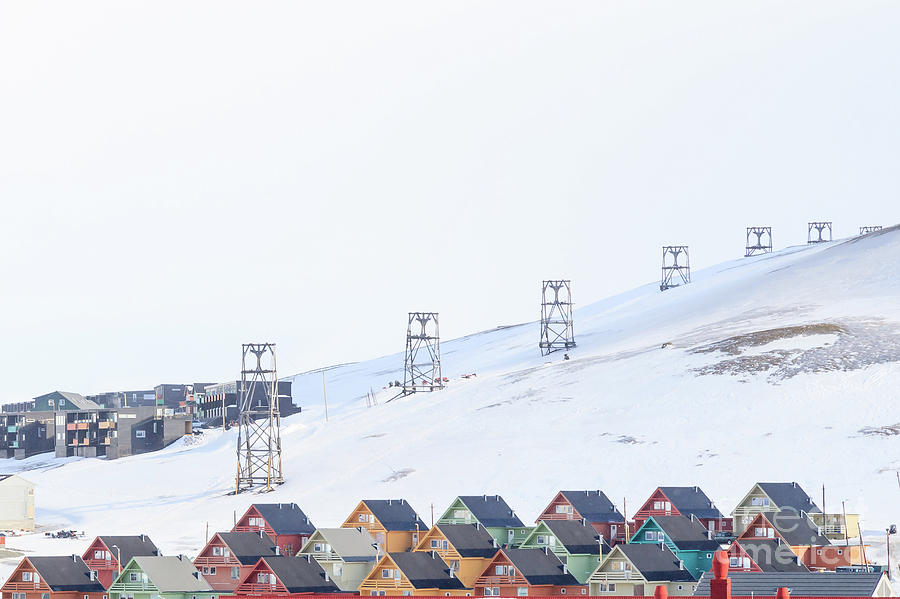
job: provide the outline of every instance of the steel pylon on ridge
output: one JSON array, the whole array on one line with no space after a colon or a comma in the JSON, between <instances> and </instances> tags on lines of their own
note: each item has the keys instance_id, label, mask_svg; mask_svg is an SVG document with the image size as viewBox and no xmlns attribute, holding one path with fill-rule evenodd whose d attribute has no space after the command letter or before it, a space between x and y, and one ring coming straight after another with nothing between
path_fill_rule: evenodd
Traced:
<instances>
[{"instance_id":1,"label":"steel pylon on ridge","mask_svg":"<svg viewBox=\"0 0 900 599\"><path fill-rule=\"evenodd\" d=\"M808 244L828 242L832 241L832 221L815 221L808 223ZM818 232L816 236L812 235L814 231ZM827 237L825 234L827 231Z\"/></svg>"},{"instance_id":2,"label":"steel pylon on ridge","mask_svg":"<svg viewBox=\"0 0 900 599\"><path fill-rule=\"evenodd\" d=\"M539 343L539 347L543 356L559 350L567 350L576 347L574 332L572 295L571 290L571 280L543 280L542 285L541 324L541 335Z\"/></svg>"},{"instance_id":3,"label":"steel pylon on ridge","mask_svg":"<svg viewBox=\"0 0 900 599\"><path fill-rule=\"evenodd\" d=\"M860 226L859 231L860 236L879 231L884 227L875 225L876 226Z\"/></svg>"},{"instance_id":4,"label":"steel pylon on ridge","mask_svg":"<svg viewBox=\"0 0 900 599\"><path fill-rule=\"evenodd\" d=\"M662 268L660 290L662 291L685 284L691 283L688 246L682 245L677 246L662 246ZM684 256L684 263L679 263L679 258Z\"/></svg>"},{"instance_id":5,"label":"steel pylon on ridge","mask_svg":"<svg viewBox=\"0 0 900 599\"><path fill-rule=\"evenodd\" d=\"M413 393L440 390L444 388L441 365L439 326L439 314L435 312L409 312L408 317L408 322L404 368L404 378L402 390L402 395L408 395Z\"/></svg>"},{"instance_id":6,"label":"steel pylon on ridge","mask_svg":"<svg viewBox=\"0 0 900 599\"><path fill-rule=\"evenodd\" d=\"M273 486L284 482L282 470L282 450L280 436L280 417L275 343L251 343L242 345L241 386L239 392L239 428L237 444L237 471L235 492L239 493L263 485L268 492Z\"/></svg>"},{"instance_id":7,"label":"steel pylon on ridge","mask_svg":"<svg viewBox=\"0 0 900 599\"><path fill-rule=\"evenodd\" d=\"M772 233L772 227L762 226L746 227L746 240L745 257L749 257L758 254L773 252ZM751 242L751 235L755 235L755 241Z\"/></svg>"}]
</instances>

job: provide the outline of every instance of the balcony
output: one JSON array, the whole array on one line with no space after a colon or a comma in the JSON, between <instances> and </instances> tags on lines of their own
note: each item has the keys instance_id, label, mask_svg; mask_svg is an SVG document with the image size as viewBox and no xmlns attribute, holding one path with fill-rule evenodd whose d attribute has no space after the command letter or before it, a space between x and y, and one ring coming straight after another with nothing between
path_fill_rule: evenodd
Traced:
<instances>
[{"instance_id":1,"label":"balcony","mask_svg":"<svg viewBox=\"0 0 900 599\"><path fill-rule=\"evenodd\" d=\"M18 428L17 425L10 425L8 426L7 427L7 432L10 433L16 433Z\"/></svg>"},{"instance_id":2,"label":"balcony","mask_svg":"<svg viewBox=\"0 0 900 599\"><path fill-rule=\"evenodd\" d=\"M77 430L87 430L89 427L90 423L88 422L77 422L76 425Z\"/></svg>"},{"instance_id":3,"label":"balcony","mask_svg":"<svg viewBox=\"0 0 900 599\"><path fill-rule=\"evenodd\" d=\"M68 431L72 431L76 430L76 428L77 424L73 422L74 423L67 423L66 426L66 430Z\"/></svg>"},{"instance_id":4,"label":"balcony","mask_svg":"<svg viewBox=\"0 0 900 599\"><path fill-rule=\"evenodd\" d=\"M110 421L108 420L106 421L103 420L99 421L98 426L101 429L111 429L115 428L116 424L114 421Z\"/></svg>"}]
</instances>

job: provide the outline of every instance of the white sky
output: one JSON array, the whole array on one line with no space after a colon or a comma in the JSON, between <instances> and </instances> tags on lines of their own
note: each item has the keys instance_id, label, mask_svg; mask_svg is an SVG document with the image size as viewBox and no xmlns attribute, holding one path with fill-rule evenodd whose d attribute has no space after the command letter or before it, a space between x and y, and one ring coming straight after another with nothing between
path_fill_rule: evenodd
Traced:
<instances>
[{"instance_id":1,"label":"white sky","mask_svg":"<svg viewBox=\"0 0 900 599\"><path fill-rule=\"evenodd\" d=\"M4 364L0 401L20 401L57 388L84 393L150 387L161 382L217 381L238 375L241 342L275 340L282 375L403 350L407 310L440 311L443 338L537 318L541 278L571 277L580 306L658 278L660 244L689 243L695 268L742 255L746 225L772 225L777 248L805 242L807 220L834 220L836 237L854 234L860 225L897 223L900 155L900 3L894 1L594 2L384 2L68 1L0 0L0 363Z\"/></svg>"}]
</instances>

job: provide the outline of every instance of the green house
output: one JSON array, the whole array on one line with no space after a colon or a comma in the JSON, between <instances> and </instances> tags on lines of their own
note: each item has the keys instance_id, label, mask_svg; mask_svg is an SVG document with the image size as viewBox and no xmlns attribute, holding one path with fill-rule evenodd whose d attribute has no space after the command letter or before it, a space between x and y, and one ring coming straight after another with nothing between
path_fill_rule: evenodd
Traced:
<instances>
[{"instance_id":1,"label":"green house","mask_svg":"<svg viewBox=\"0 0 900 599\"><path fill-rule=\"evenodd\" d=\"M88 410L99 409L99 405L77 393L54 391L53 392L33 398L33 411L53 411Z\"/></svg>"},{"instance_id":2,"label":"green house","mask_svg":"<svg viewBox=\"0 0 900 599\"><path fill-rule=\"evenodd\" d=\"M630 542L636 544L664 544L673 552L695 579L699 579L703 572L711 570L714 552L722 548L712 537L712 533L695 517L688 518L683 516L651 516L637 531Z\"/></svg>"},{"instance_id":3,"label":"green house","mask_svg":"<svg viewBox=\"0 0 900 599\"><path fill-rule=\"evenodd\" d=\"M109 599L216 599L221 593L214 590L189 560L182 556L175 557L151 556L138 556L132 558L108 589Z\"/></svg>"},{"instance_id":4,"label":"green house","mask_svg":"<svg viewBox=\"0 0 900 599\"><path fill-rule=\"evenodd\" d=\"M602 559L610 550L609 546L589 523L583 520L548 520L539 522L537 526L522 543L521 548L549 549L557 556L579 583L586 584L591 574L598 566Z\"/></svg>"},{"instance_id":5,"label":"green house","mask_svg":"<svg viewBox=\"0 0 900 599\"><path fill-rule=\"evenodd\" d=\"M518 547L534 528L525 526L500 495L484 495L480 496L458 496L435 524L480 524L501 546Z\"/></svg>"}]
</instances>

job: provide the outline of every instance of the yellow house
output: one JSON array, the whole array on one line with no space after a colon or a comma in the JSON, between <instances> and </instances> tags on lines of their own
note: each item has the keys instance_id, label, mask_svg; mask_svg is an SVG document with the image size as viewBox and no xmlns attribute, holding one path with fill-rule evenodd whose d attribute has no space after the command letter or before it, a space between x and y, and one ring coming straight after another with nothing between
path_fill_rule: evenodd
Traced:
<instances>
[{"instance_id":1,"label":"yellow house","mask_svg":"<svg viewBox=\"0 0 900 599\"><path fill-rule=\"evenodd\" d=\"M375 539L380 553L408 551L419 543L420 537L429 531L428 527L404 499L391 499L387 500L362 500L341 526L341 528L361 528L367 530Z\"/></svg>"},{"instance_id":2,"label":"yellow house","mask_svg":"<svg viewBox=\"0 0 900 599\"><path fill-rule=\"evenodd\" d=\"M480 524L437 524L424 536L413 551L435 552L444 561L465 586L471 588L476 580L490 563L498 550L498 544L492 535Z\"/></svg>"},{"instance_id":3,"label":"yellow house","mask_svg":"<svg viewBox=\"0 0 900 599\"><path fill-rule=\"evenodd\" d=\"M359 586L360 596L471 596L472 594L454 574L445 562L435 552L395 552L383 556L372 571Z\"/></svg>"},{"instance_id":4,"label":"yellow house","mask_svg":"<svg viewBox=\"0 0 900 599\"><path fill-rule=\"evenodd\" d=\"M666 545L648 544L617 544L588 578L590 596L614 595L619 596L640 596L653 595L656 586L664 586L671 596L691 596L698 584L675 554Z\"/></svg>"},{"instance_id":5,"label":"yellow house","mask_svg":"<svg viewBox=\"0 0 900 599\"><path fill-rule=\"evenodd\" d=\"M823 536L831 540L849 539L858 537L859 514L825 514L797 482L764 483L760 482L755 484L732 511L734 536L740 536L760 513L788 511L797 516L805 515L817 526L821 528Z\"/></svg>"},{"instance_id":6,"label":"yellow house","mask_svg":"<svg viewBox=\"0 0 900 599\"><path fill-rule=\"evenodd\" d=\"M34 515L35 509L35 484L15 474L0 474L0 529L7 530L16 530L33 531L35 527Z\"/></svg>"}]
</instances>

